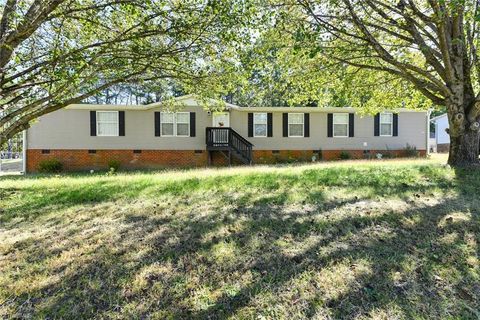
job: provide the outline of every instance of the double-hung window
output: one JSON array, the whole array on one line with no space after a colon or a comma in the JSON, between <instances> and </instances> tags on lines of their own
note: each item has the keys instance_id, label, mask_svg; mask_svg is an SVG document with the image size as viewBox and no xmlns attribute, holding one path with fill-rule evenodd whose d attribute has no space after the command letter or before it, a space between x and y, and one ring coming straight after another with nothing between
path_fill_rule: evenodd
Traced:
<instances>
[{"instance_id":1,"label":"double-hung window","mask_svg":"<svg viewBox=\"0 0 480 320\"><path fill-rule=\"evenodd\" d=\"M303 137L304 135L304 114L302 113L289 113L288 116L288 136L291 137Z\"/></svg>"},{"instance_id":2,"label":"double-hung window","mask_svg":"<svg viewBox=\"0 0 480 320\"><path fill-rule=\"evenodd\" d=\"M161 136L169 136L188 137L190 134L190 114L187 112L179 112L175 113L171 112L161 112Z\"/></svg>"},{"instance_id":3,"label":"double-hung window","mask_svg":"<svg viewBox=\"0 0 480 320\"><path fill-rule=\"evenodd\" d=\"M175 123L175 113L166 112L162 112L160 117L161 121L161 135L164 136L175 136L175 129L174 131Z\"/></svg>"},{"instance_id":4,"label":"double-hung window","mask_svg":"<svg viewBox=\"0 0 480 320\"><path fill-rule=\"evenodd\" d=\"M96 123L97 133L96 131L97 136L119 136L119 115L118 111L96 111Z\"/></svg>"},{"instance_id":5,"label":"double-hung window","mask_svg":"<svg viewBox=\"0 0 480 320\"><path fill-rule=\"evenodd\" d=\"M393 134L393 114L391 113L381 113L380 116L380 136L392 136Z\"/></svg>"},{"instance_id":6,"label":"double-hung window","mask_svg":"<svg viewBox=\"0 0 480 320\"><path fill-rule=\"evenodd\" d=\"M190 135L190 113L186 112L179 112L177 113L176 114L176 136L187 137Z\"/></svg>"},{"instance_id":7,"label":"double-hung window","mask_svg":"<svg viewBox=\"0 0 480 320\"><path fill-rule=\"evenodd\" d=\"M337 113L333 114L333 136L336 137L348 137L349 133L349 114L347 113Z\"/></svg>"},{"instance_id":8,"label":"double-hung window","mask_svg":"<svg viewBox=\"0 0 480 320\"><path fill-rule=\"evenodd\" d=\"M254 128L254 137L267 137L267 113L254 113L254 118L253 122Z\"/></svg>"}]
</instances>

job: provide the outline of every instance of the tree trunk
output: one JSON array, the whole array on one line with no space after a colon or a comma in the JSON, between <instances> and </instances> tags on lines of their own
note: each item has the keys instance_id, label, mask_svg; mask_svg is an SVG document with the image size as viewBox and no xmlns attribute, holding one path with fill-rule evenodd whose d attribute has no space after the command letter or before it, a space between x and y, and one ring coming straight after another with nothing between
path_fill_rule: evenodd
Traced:
<instances>
[{"instance_id":1,"label":"tree trunk","mask_svg":"<svg viewBox=\"0 0 480 320\"><path fill-rule=\"evenodd\" d=\"M464 134L458 137L451 137L449 156L448 163L453 166L470 166L474 165L479 164L479 136L478 132L474 131L469 131Z\"/></svg>"}]
</instances>

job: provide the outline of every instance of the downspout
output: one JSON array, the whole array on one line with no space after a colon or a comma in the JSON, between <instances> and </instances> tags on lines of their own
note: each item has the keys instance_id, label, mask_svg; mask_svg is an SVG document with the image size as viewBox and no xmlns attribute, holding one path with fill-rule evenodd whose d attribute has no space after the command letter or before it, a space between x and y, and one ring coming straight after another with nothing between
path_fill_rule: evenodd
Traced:
<instances>
[{"instance_id":1,"label":"downspout","mask_svg":"<svg viewBox=\"0 0 480 320\"><path fill-rule=\"evenodd\" d=\"M427 131L426 140L426 145L427 149L426 151L426 155L430 155L430 117L433 110L431 107L427 112L427 117L426 122L427 128L426 133Z\"/></svg>"},{"instance_id":2,"label":"downspout","mask_svg":"<svg viewBox=\"0 0 480 320\"><path fill-rule=\"evenodd\" d=\"M23 160L22 163L23 169L22 167L24 176L27 172L26 170L27 166L27 130L24 130L22 134L23 134L22 143L22 156Z\"/></svg>"}]
</instances>

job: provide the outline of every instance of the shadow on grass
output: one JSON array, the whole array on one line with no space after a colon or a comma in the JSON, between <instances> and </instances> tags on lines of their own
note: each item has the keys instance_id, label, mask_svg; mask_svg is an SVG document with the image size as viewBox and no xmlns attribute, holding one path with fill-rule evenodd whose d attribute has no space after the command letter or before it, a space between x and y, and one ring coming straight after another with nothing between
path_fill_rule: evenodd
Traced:
<instances>
[{"instance_id":1,"label":"shadow on grass","mask_svg":"<svg viewBox=\"0 0 480 320\"><path fill-rule=\"evenodd\" d=\"M275 318L289 317L300 318L321 317L348 318L378 316L412 318L419 317L442 318L447 317L476 318L480 307L479 238L480 233L479 172L458 170L453 181L437 168L418 167L413 169L390 172L374 169L331 168L324 170L308 170L298 175L267 174L199 179L160 183L146 180L124 192L114 181L98 181L91 185L96 191L78 187L53 195L40 205L34 198L11 208L12 217L23 211L27 215L42 208L46 213L51 201L62 208L93 202L99 204L121 198L129 200L139 196L176 198L188 203L184 212L157 210L155 205L113 217L122 221L113 231L101 229L87 231L98 223L94 221L73 228L65 222L56 227L71 230L66 237L54 236L16 242L5 256L13 260L12 269L22 262L12 255L24 252L23 258L44 268L33 270L34 276L50 278L37 288L25 289L23 294L6 299L4 304L15 316L94 317L226 318L231 316L249 318L260 314ZM70 250L69 246L84 246L76 258L54 262L61 251ZM433 201L428 194L439 190L444 192L445 199ZM197 195L208 191L216 200L212 203ZM405 205L398 208L387 201L398 199ZM66 242L65 247L55 246L57 241ZM329 192L344 194L335 199ZM452 188L456 195L448 194Z\"/></svg>"},{"instance_id":2,"label":"shadow on grass","mask_svg":"<svg viewBox=\"0 0 480 320\"><path fill-rule=\"evenodd\" d=\"M323 188L345 188L354 191L361 191L363 197L394 196L404 196L413 192L427 192L435 189L453 187L452 181L444 177L438 167L430 166L419 166L408 169L399 167L394 171L390 168L379 168L369 167L357 169L353 168L331 168L306 170L299 174L279 173L261 173L226 176L216 176L209 178L191 178L169 181L150 179L148 175L135 177L131 180L118 181L113 177L77 175L76 177L85 179L85 183L57 184L52 187L46 182L22 188L0 188L0 199L18 197L11 199L13 203L0 217L0 222L7 222L13 218L34 218L42 214L79 205L94 204L118 200L132 200L144 197L157 197L170 196L177 197L207 192L216 193L234 192L239 189L248 191L239 199L235 199L237 204L249 203L254 195L249 190L273 194L270 199L264 197L262 201L269 203L284 204L290 200L290 195L298 190L309 190L306 194L300 195L301 201L317 203L322 200ZM34 181L39 177L31 177Z\"/></svg>"},{"instance_id":3,"label":"shadow on grass","mask_svg":"<svg viewBox=\"0 0 480 320\"><path fill-rule=\"evenodd\" d=\"M306 317L314 316L323 308L328 309L330 315L336 318L351 318L370 315L371 311L384 309L393 305L401 310L400 314L407 318L427 316L431 318L442 318L451 313L462 318L477 318L480 305L480 283L472 265L464 254L465 238L479 234L478 215L472 217L477 223L462 222L439 229L438 224L453 210L466 210L462 202L448 201L432 207L419 207L402 215L416 215L421 219L414 226L405 230L395 228L393 237L378 238L361 236L367 239L363 241L359 239L348 241L328 254L321 254L322 250L350 233L360 234L374 232L377 227L384 228L388 225L401 224L401 216L394 214L385 216L374 221L367 218L347 219L331 225L326 225L322 229L327 230L332 227L337 227L337 233L320 241L314 246L299 255L289 256L282 254L267 254L259 257L255 264L248 267L264 275L255 282L242 288L234 297L226 294L219 298L213 306L200 312L187 315L196 318L206 318L211 315L217 315L221 318L235 315L237 311L247 306L265 291L275 292L291 285L291 281L299 275L347 261L351 262L350 268L355 268L355 261L369 261L371 268L368 273L355 279L356 285L334 298L328 297L328 291L319 290L304 301L308 307L303 310ZM450 232L458 234L455 240L448 244L439 243L441 236ZM403 265L417 259L421 261L411 273L405 273ZM282 225L287 229L302 230L302 226L295 225L289 226ZM453 279L442 268L458 273ZM398 279L394 279L395 274L399 274Z\"/></svg>"}]
</instances>

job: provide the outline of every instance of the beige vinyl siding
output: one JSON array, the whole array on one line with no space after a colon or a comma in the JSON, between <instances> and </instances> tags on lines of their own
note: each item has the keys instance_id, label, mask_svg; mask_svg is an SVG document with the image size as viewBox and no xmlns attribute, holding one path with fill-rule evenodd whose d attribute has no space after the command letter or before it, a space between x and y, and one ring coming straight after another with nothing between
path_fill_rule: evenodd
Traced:
<instances>
[{"instance_id":1,"label":"beige vinyl siding","mask_svg":"<svg viewBox=\"0 0 480 320\"><path fill-rule=\"evenodd\" d=\"M90 136L90 117L89 110L66 109L57 111L43 116L29 129L27 135L28 149L132 149L155 150L190 150L205 149L205 127L211 125L211 117L201 107L187 107L177 111L190 112L196 112L196 137L155 137L154 126L154 112L161 109L156 109L137 111L125 110L125 136L117 137Z\"/></svg>"},{"instance_id":2,"label":"beige vinyl siding","mask_svg":"<svg viewBox=\"0 0 480 320\"><path fill-rule=\"evenodd\" d=\"M299 137L293 138L283 137L282 111L276 112L274 108L260 111L251 111L247 108L240 110L231 108L230 113L230 126L254 145L254 150L359 150L403 149L407 143L416 147L420 150L426 150L427 120L427 112L399 112L399 137L374 137L374 116L363 116L355 115L355 137L333 138L327 138L327 112L323 112L318 109L310 113L310 137ZM155 137L154 130L154 111L162 111L161 107L139 110L125 109L125 137L108 137L90 136L90 120L89 109L85 107L78 109L64 109L42 116L27 132L28 149L112 149L175 150L205 150L205 128L212 125L212 115L207 113L201 106L188 105L176 111L196 112L196 137ZM273 112L273 137L248 137L248 112ZM307 112L306 108L302 108L301 112ZM95 110L102 110L100 105ZM291 112L298 112L294 108Z\"/></svg>"},{"instance_id":3,"label":"beige vinyl siding","mask_svg":"<svg viewBox=\"0 0 480 320\"><path fill-rule=\"evenodd\" d=\"M282 112L273 112L273 137L267 138L261 138L249 137L248 140L253 143L255 150L339 150L343 149L348 150L372 150L401 149L405 147L407 143L415 146L420 150L426 150L426 136L427 112L401 112L399 115L399 137L374 137L374 116L363 116L355 115L355 137L327 138L327 113L314 112L310 112L310 137L306 138L293 138L283 137ZM231 110L231 124L233 128L243 136L247 138L248 130L248 111ZM367 147L364 147L364 142L367 142Z\"/></svg>"}]
</instances>

